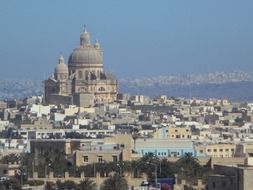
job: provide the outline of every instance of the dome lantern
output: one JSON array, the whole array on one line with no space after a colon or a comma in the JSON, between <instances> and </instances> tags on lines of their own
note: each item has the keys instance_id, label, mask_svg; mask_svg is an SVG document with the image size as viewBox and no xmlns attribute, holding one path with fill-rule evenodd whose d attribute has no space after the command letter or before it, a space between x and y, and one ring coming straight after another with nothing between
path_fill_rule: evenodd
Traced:
<instances>
[{"instance_id":1,"label":"dome lantern","mask_svg":"<svg viewBox=\"0 0 253 190\"><path fill-rule=\"evenodd\" d=\"M89 46L90 44L90 35L87 31L86 28L85 28L83 33L81 34L80 39L80 46L84 46L82 47L86 46Z\"/></svg>"},{"instance_id":2,"label":"dome lantern","mask_svg":"<svg viewBox=\"0 0 253 190\"><path fill-rule=\"evenodd\" d=\"M90 35L85 29L80 38L80 47L75 48L71 54L70 55L68 61L69 70L75 70L77 65L81 65L87 67L94 67L91 65L96 65L99 67L103 67L103 51L101 48L100 44L96 39L96 43L95 41L94 45L91 45L90 40Z\"/></svg>"},{"instance_id":3,"label":"dome lantern","mask_svg":"<svg viewBox=\"0 0 253 190\"><path fill-rule=\"evenodd\" d=\"M60 55L59 59L58 60L59 65L60 64L64 64L64 59L63 55Z\"/></svg>"}]
</instances>

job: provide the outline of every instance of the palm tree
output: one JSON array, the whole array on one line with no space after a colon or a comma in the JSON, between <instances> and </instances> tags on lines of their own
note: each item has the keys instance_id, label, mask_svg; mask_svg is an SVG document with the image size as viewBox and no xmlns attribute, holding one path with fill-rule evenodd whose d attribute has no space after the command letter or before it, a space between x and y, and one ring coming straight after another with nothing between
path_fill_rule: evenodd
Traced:
<instances>
[{"instance_id":1,"label":"palm tree","mask_svg":"<svg viewBox=\"0 0 253 190\"><path fill-rule=\"evenodd\" d=\"M177 173L179 177L180 178L185 179L190 182L195 182L198 180L196 179L201 179L205 173L205 167L201 166L198 160L190 155L191 154L186 154L185 156L180 159L175 163L177 168Z\"/></svg>"},{"instance_id":2,"label":"palm tree","mask_svg":"<svg viewBox=\"0 0 253 190\"><path fill-rule=\"evenodd\" d=\"M56 186L58 189L62 189L62 182L59 180L56 181Z\"/></svg>"},{"instance_id":3,"label":"palm tree","mask_svg":"<svg viewBox=\"0 0 253 190\"><path fill-rule=\"evenodd\" d=\"M118 174L116 174L112 176L106 180L105 180L103 184L102 184L100 189L103 190L128 190L128 185L126 179Z\"/></svg>"},{"instance_id":4,"label":"palm tree","mask_svg":"<svg viewBox=\"0 0 253 190\"><path fill-rule=\"evenodd\" d=\"M77 185L74 181L68 180L67 180L63 182L62 185L63 189L68 190L73 190L77 189Z\"/></svg>"},{"instance_id":5,"label":"palm tree","mask_svg":"<svg viewBox=\"0 0 253 190\"><path fill-rule=\"evenodd\" d=\"M136 142L137 138L141 135L139 133L139 129L137 128L132 128L131 131L132 137L134 141L134 152L136 149Z\"/></svg>"},{"instance_id":6,"label":"palm tree","mask_svg":"<svg viewBox=\"0 0 253 190\"><path fill-rule=\"evenodd\" d=\"M89 179L91 178L85 178L84 180L80 181L79 188L81 190L96 190L96 183L95 183L91 180Z\"/></svg>"},{"instance_id":7,"label":"palm tree","mask_svg":"<svg viewBox=\"0 0 253 190\"><path fill-rule=\"evenodd\" d=\"M7 155L2 158L1 161L2 164L8 164L9 162L14 163L15 162L19 162L20 160L20 156L17 154L13 153L8 155Z\"/></svg>"},{"instance_id":8,"label":"palm tree","mask_svg":"<svg viewBox=\"0 0 253 190\"><path fill-rule=\"evenodd\" d=\"M20 190L22 189L20 184L18 180L14 178L11 178L11 179L1 182L0 187L1 190L6 190L11 189Z\"/></svg>"}]
</instances>

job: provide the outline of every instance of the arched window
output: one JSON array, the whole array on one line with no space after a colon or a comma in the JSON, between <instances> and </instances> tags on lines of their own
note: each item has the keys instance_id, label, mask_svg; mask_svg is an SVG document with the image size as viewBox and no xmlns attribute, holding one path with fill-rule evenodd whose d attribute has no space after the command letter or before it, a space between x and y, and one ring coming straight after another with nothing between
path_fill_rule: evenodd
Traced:
<instances>
[{"instance_id":1,"label":"arched window","mask_svg":"<svg viewBox=\"0 0 253 190\"><path fill-rule=\"evenodd\" d=\"M78 71L78 78L81 79L83 78L83 74L82 71Z\"/></svg>"},{"instance_id":2,"label":"arched window","mask_svg":"<svg viewBox=\"0 0 253 190\"><path fill-rule=\"evenodd\" d=\"M85 71L85 79L88 80L89 76L89 72L87 71Z\"/></svg>"},{"instance_id":3,"label":"arched window","mask_svg":"<svg viewBox=\"0 0 253 190\"><path fill-rule=\"evenodd\" d=\"M60 79L61 77L61 81L62 80L68 79L67 78L66 74L61 74Z\"/></svg>"},{"instance_id":4,"label":"arched window","mask_svg":"<svg viewBox=\"0 0 253 190\"><path fill-rule=\"evenodd\" d=\"M105 88L103 87L101 87L97 90L100 91L105 91Z\"/></svg>"},{"instance_id":5,"label":"arched window","mask_svg":"<svg viewBox=\"0 0 253 190\"><path fill-rule=\"evenodd\" d=\"M97 70L97 78L100 78L100 72L101 71Z\"/></svg>"},{"instance_id":6,"label":"arched window","mask_svg":"<svg viewBox=\"0 0 253 190\"><path fill-rule=\"evenodd\" d=\"M88 90L84 87L80 87L79 89L78 87L78 92L86 92Z\"/></svg>"}]
</instances>

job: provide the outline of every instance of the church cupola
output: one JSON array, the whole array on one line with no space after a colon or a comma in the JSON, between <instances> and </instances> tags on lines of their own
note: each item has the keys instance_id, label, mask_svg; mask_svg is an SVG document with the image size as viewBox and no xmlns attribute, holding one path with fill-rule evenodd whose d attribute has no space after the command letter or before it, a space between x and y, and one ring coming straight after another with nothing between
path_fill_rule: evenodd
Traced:
<instances>
[{"instance_id":1,"label":"church cupola","mask_svg":"<svg viewBox=\"0 0 253 190\"><path fill-rule=\"evenodd\" d=\"M55 75L55 79L58 80L66 80L68 77L68 68L66 64L64 62L64 57L61 55L58 60L58 64L56 65L54 75Z\"/></svg>"},{"instance_id":2,"label":"church cupola","mask_svg":"<svg viewBox=\"0 0 253 190\"><path fill-rule=\"evenodd\" d=\"M86 46L90 46L90 35L87 31L86 28L85 28L83 33L81 34L80 39L80 46L85 47Z\"/></svg>"}]
</instances>

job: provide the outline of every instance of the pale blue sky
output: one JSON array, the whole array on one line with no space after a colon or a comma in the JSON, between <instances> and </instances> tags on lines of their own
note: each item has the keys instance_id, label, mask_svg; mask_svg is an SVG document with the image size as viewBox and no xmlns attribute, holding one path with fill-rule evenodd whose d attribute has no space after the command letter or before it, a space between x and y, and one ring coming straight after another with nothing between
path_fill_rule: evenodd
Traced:
<instances>
[{"instance_id":1,"label":"pale blue sky","mask_svg":"<svg viewBox=\"0 0 253 190\"><path fill-rule=\"evenodd\" d=\"M43 0L39 1L31 0L7 0L0 2L0 58L1 63L0 78L39 78L48 77L56 65L59 54L63 53L66 61L73 48L79 44L79 36L85 23L93 39L99 39L104 50L104 62L106 69L115 73L119 78L126 77L151 76L171 74L203 73L217 71L223 71L240 70L253 71L253 0L145 0L129 0L125 1L115 0Z\"/></svg>"}]
</instances>

